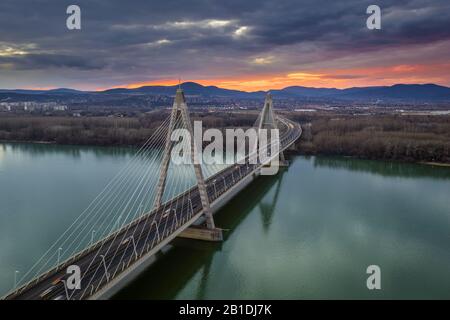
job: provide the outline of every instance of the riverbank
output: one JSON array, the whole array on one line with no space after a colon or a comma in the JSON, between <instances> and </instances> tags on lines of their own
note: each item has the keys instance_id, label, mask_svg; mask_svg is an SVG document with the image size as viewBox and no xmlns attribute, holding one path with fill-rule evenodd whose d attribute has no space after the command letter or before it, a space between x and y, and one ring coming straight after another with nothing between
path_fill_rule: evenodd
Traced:
<instances>
[{"instance_id":1,"label":"riverbank","mask_svg":"<svg viewBox=\"0 0 450 320\"><path fill-rule=\"evenodd\" d=\"M365 269L371 264L382 265L384 278L391 280L381 292L383 298L447 298L449 294L446 286L450 262L446 249L449 227L448 221L450 169L397 162L369 161L340 157L292 157L289 168L274 176L261 176L218 213L216 224L227 231L225 241L219 245L178 240L174 249L162 254L159 260L115 298L122 299L171 299L176 298L235 299L284 297L293 299L308 298L371 298L374 293L366 289ZM7 271L0 274L0 289L2 293L11 288L15 269L24 274L54 242L131 159L135 152L119 148L33 144L6 145L0 145L0 234L9 241L0 243L1 268ZM150 207L153 203L147 193L134 192L140 184L143 171L158 172L158 165L150 167L145 159L139 159L118 197L111 199L110 206L103 208L105 220L99 220L75 235L88 244L95 230L95 236L100 236L101 224L111 225L124 212L138 212L129 207L134 203L137 211L142 198ZM145 186L154 186L158 174L151 174ZM135 201L129 201L138 194L141 198Z\"/></svg>"},{"instance_id":2,"label":"riverbank","mask_svg":"<svg viewBox=\"0 0 450 320\"><path fill-rule=\"evenodd\" d=\"M366 116L330 115L326 114L312 117L293 115L292 117L302 124L303 132L301 140L295 146L297 153L305 155L341 156L350 156L361 159L378 160L392 160L405 162L450 164L450 116L444 116L435 117L427 116L370 115Z\"/></svg>"},{"instance_id":3,"label":"riverbank","mask_svg":"<svg viewBox=\"0 0 450 320\"><path fill-rule=\"evenodd\" d=\"M402 116L391 114L357 116L335 112L312 113L286 112L286 116L300 123L303 129L302 136L295 146L296 153L301 155L350 156L354 158L376 160L392 160L406 162L446 165L450 165L450 116L426 116L420 115ZM67 117L18 117L0 118L0 142L19 142L49 144L95 146L139 147L151 136L167 115L162 112L149 114L141 117L120 118L94 117L71 118ZM192 118L196 120L202 120L204 127L224 128L229 127L244 127L252 125L255 120L255 115L224 112L213 113L193 113Z\"/></svg>"},{"instance_id":4,"label":"riverbank","mask_svg":"<svg viewBox=\"0 0 450 320\"><path fill-rule=\"evenodd\" d=\"M428 162L420 162L418 163L432 166L446 167L450 167L450 163L444 163Z\"/></svg>"},{"instance_id":5,"label":"riverbank","mask_svg":"<svg viewBox=\"0 0 450 320\"><path fill-rule=\"evenodd\" d=\"M44 142L65 145L124 146L142 146L170 115L168 111L164 111L148 113L133 117L118 118L114 117L55 117L20 115L0 117L0 141L15 142L19 141L28 142ZM247 127L254 123L256 116L251 114L236 114L229 112L219 112L212 114L204 112L190 114L193 120L201 120L205 128Z\"/></svg>"},{"instance_id":6,"label":"riverbank","mask_svg":"<svg viewBox=\"0 0 450 320\"><path fill-rule=\"evenodd\" d=\"M0 139L0 143L27 143L38 144L42 144L46 145L46 144L50 145L52 144L56 144L56 142L52 141L40 141L22 140L6 140Z\"/></svg>"}]
</instances>

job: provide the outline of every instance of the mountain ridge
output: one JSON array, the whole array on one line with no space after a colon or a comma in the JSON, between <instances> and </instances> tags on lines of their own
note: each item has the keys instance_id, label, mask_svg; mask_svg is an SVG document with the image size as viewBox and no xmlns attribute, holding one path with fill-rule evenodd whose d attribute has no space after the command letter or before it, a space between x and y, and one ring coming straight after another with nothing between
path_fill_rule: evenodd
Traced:
<instances>
[{"instance_id":1,"label":"mountain ridge","mask_svg":"<svg viewBox=\"0 0 450 320\"><path fill-rule=\"evenodd\" d=\"M344 89L330 88L320 88L300 86L291 86L280 89L275 89L264 91L257 91L249 92L222 88L215 86L206 86L193 82L186 82L179 85L188 95L215 96L243 98L261 98L269 91L275 96L286 98L320 98L343 99L350 99L354 100L363 99L385 99L390 100L394 99L403 100L446 100L450 101L450 88L434 84L395 84L391 86L383 86L353 87ZM178 85L172 86L145 86L134 89L112 89L103 91L103 93L119 92L124 93L137 93L158 94L173 95Z\"/></svg>"},{"instance_id":2,"label":"mountain ridge","mask_svg":"<svg viewBox=\"0 0 450 320\"><path fill-rule=\"evenodd\" d=\"M352 100L368 99L387 100L435 100L450 101L450 88L445 86L438 85L430 83L426 84L395 84L391 86L382 86L354 87L342 89L332 88L320 88L300 86L289 86L282 89L276 89L264 91L257 91L249 92L237 90L221 88L216 86L204 86L195 82L184 82L179 85L167 86L162 85L148 86L144 86L136 88L114 88L101 91L84 91L66 88L61 88L46 90L6 89L0 89L0 94L59 95L102 94L124 94L133 95L140 94L173 96L176 89L180 86L188 96L236 98L250 99L251 98L262 98L267 92L271 92L274 96L284 98L322 98Z\"/></svg>"}]
</instances>

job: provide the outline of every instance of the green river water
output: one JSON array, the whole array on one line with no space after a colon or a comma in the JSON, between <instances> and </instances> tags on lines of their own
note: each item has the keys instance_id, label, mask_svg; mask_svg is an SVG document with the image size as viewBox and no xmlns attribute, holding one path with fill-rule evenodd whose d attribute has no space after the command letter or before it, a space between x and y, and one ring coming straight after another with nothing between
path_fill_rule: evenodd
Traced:
<instances>
[{"instance_id":1,"label":"green river water","mask_svg":"<svg viewBox=\"0 0 450 320\"><path fill-rule=\"evenodd\" d=\"M290 167L275 176L260 177L219 212L216 217L216 224L225 230L225 241L219 244L177 239L171 249L160 254L157 261L114 298L124 299L309 299L450 298L450 168L346 158L296 156L292 158ZM22 144L0 144L0 293L4 293L13 287L15 269L24 272L32 265L102 189L114 175L133 155L133 149ZM368 290L366 286L366 267L377 264L381 269L381 290Z\"/></svg>"}]
</instances>

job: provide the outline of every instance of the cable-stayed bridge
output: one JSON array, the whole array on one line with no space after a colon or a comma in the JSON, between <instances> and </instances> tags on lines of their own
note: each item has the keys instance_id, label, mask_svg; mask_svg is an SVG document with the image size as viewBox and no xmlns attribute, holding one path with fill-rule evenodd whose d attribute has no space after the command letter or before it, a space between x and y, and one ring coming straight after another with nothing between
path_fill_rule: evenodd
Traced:
<instances>
[{"instance_id":1,"label":"cable-stayed bridge","mask_svg":"<svg viewBox=\"0 0 450 320\"><path fill-rule=\"evenodd\" d=\"M277 165L285 165L283 151L291 146L302 134L300 125L274 113L272 98L268 94L262 111L254 125L256 129L279 129L279 139L275 149L277 153L272 152L273 145L257 145L256 149L240 156L240 161L231 164L200 164L193 162L189 164L173 164L170 160L174 145L170 137L177 128L186 129L193 137L193 131L183 91L178 88L170 117L165 120L128 163L112 180L61 236L31 268L15 280L15 287L4 299L55 299L59 300L102 299L110 297L155 260L155 254L177 237L216 241L222 241L222 230L215 226L213 214L241 190L253 181L270 162L277 161ZM69 286L72 266L78 266L81 275L78 288ZM270 154L268 162L252 161L260 151ZM198 147L192 139L185 147L190 150L191 157L198 153Z\"/></svg>"}]
</instances>

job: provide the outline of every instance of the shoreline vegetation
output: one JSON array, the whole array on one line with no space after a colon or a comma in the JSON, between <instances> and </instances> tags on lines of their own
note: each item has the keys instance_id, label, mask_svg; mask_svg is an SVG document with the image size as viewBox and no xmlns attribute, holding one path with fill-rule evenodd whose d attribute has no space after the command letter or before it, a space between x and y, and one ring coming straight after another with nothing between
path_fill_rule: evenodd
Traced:
<instances>
[{"instance_id":1,"label":"shoreline vegetation","mask_svg":"<svg viewBox=\"0 0 450 320\"><path fill-rule=\"evenodd\" d=\"M406 115L387 114L371 115L348 115L300 115L292 116L292 119L301 123L303 130L302 138L296 144L296 150L303 154L310 155L350 156L361 159L384 160L395 160L405 162L411 162L433 164L450 164L450 116Z\"/></svg>"},{"instance_id":2,"label":"shoreline vegetation","mask_svg":"<svg viewBox=\"0 0 450 320\"><path fill-rule=\"evenodd\" d=\"M312 115L307 113L285 112L285 115L302 124L303 134L292 152L301 155L347 156L363 159L380 160L394 160L402 162L412 162L435 166L450 167L450 116L430 116L422 115L406 116L390 114L372 115L357 115L320 113ZM145 114L141 116L120 118L110 117L50 117L38 116L0 117L0 142L10 142L69 145L138 147L144 143L164 120L168 113L164 112ZM202 120L205 128L247 127L253 124L256 118L255 114L224 112L213 113L197 112L192 115L193 120Z\"/></svg>"},{"instance_id":3,"label":"shoreline vegetation","mask_svg":"<svg viewBox=\"0 0 450 320\"><path fill-rule=\"evenodd\" d=\"M432 162L419 162L419 164L422 164L432 166L446 167L450 167L450 163L446 163Z\"/></svg>"}]
</instances>

